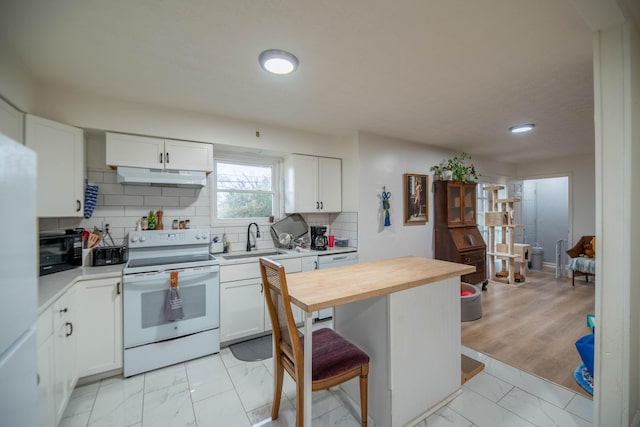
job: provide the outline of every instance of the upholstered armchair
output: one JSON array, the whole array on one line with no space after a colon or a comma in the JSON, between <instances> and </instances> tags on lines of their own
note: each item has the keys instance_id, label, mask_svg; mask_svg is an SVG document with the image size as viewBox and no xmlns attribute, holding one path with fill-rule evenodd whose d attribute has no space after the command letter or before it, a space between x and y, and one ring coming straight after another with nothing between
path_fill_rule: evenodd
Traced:
<instances>
[{"instance_id":1,"label":"upholstered armchair","mask_svg":"<svg viewBox=\"0 0 640 427\"><path fill-rule=\"evenodd\" d=\"M596 243L595 236L582 236L581 238L574 247L566 251L566 252L570 258L568 269L572 271L572 286L575 286L575 276L586 276L586 280L588 283L589 276L595 276L595 259Z\"/></svg>"}]
</instances>

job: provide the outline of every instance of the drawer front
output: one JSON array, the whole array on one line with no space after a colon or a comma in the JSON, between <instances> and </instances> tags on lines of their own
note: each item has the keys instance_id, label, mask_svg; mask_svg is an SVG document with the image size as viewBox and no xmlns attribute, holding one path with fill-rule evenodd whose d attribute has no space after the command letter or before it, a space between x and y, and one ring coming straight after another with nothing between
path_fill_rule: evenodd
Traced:
<instances>
[{"instance_id":1,"label":"drawer front","mask_svg":"<svg viewBox=\"0 0 640 427\"><path fill-rule=\"evenodd\" d=\"M479 263L485 263L485 253L484 249L479 251L475 251L465 252L459 253L459 262L465 264L469 265Z\"/></svg>"},{"instance_id":2,"label":"drawer front","mask_svg":"<svg viewBox=\"0 0 640 427\"><path fill-rule=\"evenodd\" d=\"M220 282L226 282L251 279L260 277L259 261L255 262L231 265L221 265L220 272ZM302 271L302 262L300 257L292 258L274 260L283 265L287 274Z\"/></svg>"}]
</instances>

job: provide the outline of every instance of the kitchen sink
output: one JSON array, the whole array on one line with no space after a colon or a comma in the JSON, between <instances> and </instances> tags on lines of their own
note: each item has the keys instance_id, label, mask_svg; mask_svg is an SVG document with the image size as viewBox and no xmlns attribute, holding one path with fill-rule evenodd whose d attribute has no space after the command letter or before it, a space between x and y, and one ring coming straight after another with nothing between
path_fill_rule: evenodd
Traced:
<instances>
[{"instance_id":1,"label":"kitchen sink","mask_svg":"<svg viewBox=\"0 0 640 427\"><path fill-rule=\"evenodd\" d=\"M237 254L227 255L222 255L222 258L226 260L232 260L252 258L256 258L265 256L269 256L285 254L287 252L281 251L273 251L261 252L257 251L255 252L250 252Z\"/></svg>"}]
</instances>

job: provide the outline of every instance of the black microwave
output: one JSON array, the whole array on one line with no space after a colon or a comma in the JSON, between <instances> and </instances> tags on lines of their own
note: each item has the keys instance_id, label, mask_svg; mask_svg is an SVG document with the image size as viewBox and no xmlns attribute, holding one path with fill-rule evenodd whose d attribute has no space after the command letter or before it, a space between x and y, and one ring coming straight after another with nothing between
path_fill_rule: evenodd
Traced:
<instances>
[{"instance_id":1,"label":"black microwave","mask_svg":"<svg viewBox=\"0 0 640 427\"><path fill-rule=\"evenodd\" d=\"M63 232L41 232L39 242L39 252L40 276L75 268L82 265L82 246L81 231L73 230L67 230Z\"/></svg>"}]
</instances>

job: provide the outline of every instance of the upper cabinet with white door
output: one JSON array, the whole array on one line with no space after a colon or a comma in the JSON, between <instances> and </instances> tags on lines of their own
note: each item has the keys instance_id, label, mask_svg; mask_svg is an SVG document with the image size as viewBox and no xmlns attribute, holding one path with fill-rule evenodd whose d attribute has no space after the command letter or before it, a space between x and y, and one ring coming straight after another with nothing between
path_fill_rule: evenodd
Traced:
<instances>
[{"instance_id":1,"label":"upper cabinet with white door","mask_svg":"<svg viewBox=\"0 0 640 427\"><path fill-rule=\"evenodd\" d=\"M305 213L322 212L340 212L342 196L341 159L300 155L294 154L286 158L284 163L285 175L285 213L301 212Z\"/></svg>"},{"instance_id":2,"label":"upper cabinet with white door","mask_svg":"<svg viewBox=\"0 0 640 427\"><path fill-rule=\"evenodd\" d=\"M113 166L123 166L172 170L185 170L211 172L213 168L213 144L182 141L115 133L106 133L106 164Z\"/></svg>"},{"instance_id":3,"label":"upper cabinet with white door","mask_svg":"<svg viewBox=\"0 0 640 427\"><path fill-rule=\"evenodd\" d=\"M27 114L25 120L25 145L35 151L38 156L37 181L37 197L38 205L37 209L39 217L83 217L84 187L84 138L82 129Z\"/></svg>"}]
</instances>

